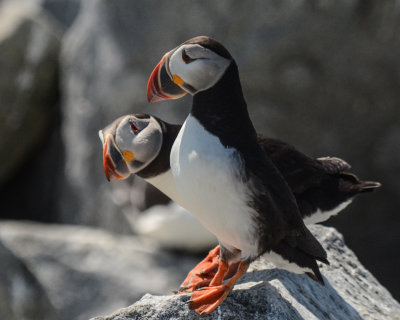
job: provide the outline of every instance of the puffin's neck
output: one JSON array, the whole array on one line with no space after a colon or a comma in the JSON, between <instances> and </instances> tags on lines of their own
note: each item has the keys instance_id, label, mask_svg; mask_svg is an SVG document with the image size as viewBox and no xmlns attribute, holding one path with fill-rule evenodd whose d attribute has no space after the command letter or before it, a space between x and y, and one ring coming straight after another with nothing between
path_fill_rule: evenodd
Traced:
<instances>
[{"instance_id":1,"label":"puffin's neck","mask_svg":"<svg viewBox=\"0 0 400 320\"><path fill-rule=\"evenodd\" d=\"M208 131L218 137L223 145L233 147L240 149L241 144L249 143L256 140L256 132L249 117L246 103L243 94L237 66L233 59L230 65L220 80L212 87L204 91L202 91L194 95L191 113Z\"/></svg>"},{"instance_id":2,"label":"puffin's neck","mask_svg":"<svg viewBox=\"0 0 400 320\"><path fill-rule=\"evenodd\" d=\"M135 174L144 179L147 179L161 174L165 172L170 169L170 155L173 144L179 132L181 125L175 125L166 123L162 121L159 121L163 134L163 139L161 148L156 158L147 166Z\"/></svg>"}]
</instances>

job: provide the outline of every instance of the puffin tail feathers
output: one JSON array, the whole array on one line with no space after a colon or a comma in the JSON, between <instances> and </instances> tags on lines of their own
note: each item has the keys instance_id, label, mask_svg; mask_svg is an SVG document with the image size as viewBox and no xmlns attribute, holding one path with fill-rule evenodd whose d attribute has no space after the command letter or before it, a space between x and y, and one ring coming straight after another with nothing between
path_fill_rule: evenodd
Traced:
<instances>
[{"instance_id":1,"label":"puffin tail feathers","mask_svg":"<svg viewBox=\"0 0 400 320\"><path fill-rule=\"evenodd\" d=\"M320 272L317 268L315 272L313 269L313 273L309 272L304 273L313 280L317 282L323 286L325 285L324 281Z\"/></svg>"},{"instance_id":2,"label":"puffin tail feathers","mask_svg":"<svg viewBox=\"0 0 400 320\"><path fill-rule=\"evenodd\" d=\"M297 273L304 273L308 276L313 280L324 286L324 281L319 269L316 258L295 247L294 247L285 241L282 241L279 245L275 247L272 251L279 256L281 259L273 261L278 267ZM326 258L322 258L321 260L325 260L327 262Z\"/></svg>"},{"instance_id":3,"label":"puffin tail feathers","mask_svg":"<svg viewBox=\"0 0 400 320\"><path fill-rule=\"evenodd\" d=\"M312 234L307 227L304 227L305 232L303 235L297 236L294 240L289 242L291 244L293 243L295 248L300 251L313 258L324 263L325 264L329 265L329 261L327 259L327 254L325 250L316 238Z\"/></svg>"}]
</instances>

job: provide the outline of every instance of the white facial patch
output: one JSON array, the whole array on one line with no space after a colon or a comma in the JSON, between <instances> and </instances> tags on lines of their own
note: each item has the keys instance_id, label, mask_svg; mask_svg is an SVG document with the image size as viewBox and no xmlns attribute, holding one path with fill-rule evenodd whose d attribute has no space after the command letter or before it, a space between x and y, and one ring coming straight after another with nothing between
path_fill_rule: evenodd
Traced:
<instances>
[{"instance_id":1,"label":"white facial patch","mask_svg":"<svg viewBox=\"0 0 400 320\"><path fill-rule=\"evenodd\" d=\"M171 76L178 75L184 82L184 83L194 88L195 92L194 93L208 89L216 84L222 76L232 61L222 57L211 50L203 47L197 44L188 44L180 47L173 53L169 59L169 69ZM182 58L183 50L193 60L189 63L185 63ZM181 87L185 90L184 86Z\"/></svg>"},{"instance_id":2,"label":"white facial patch","mask_svg":"<svg viewBox=\"0 0 400 320\"><path fill-rule=\"evenodd\" d=\"M121 152L128 151L132 153L135 160L127 163L132 173L136 173L145 167L156 158L160 151L162 144L162 130L158 122L153 118L137 118L133 116L128 116L122 120L116 131L115 141ZM136 132L133 131L131 121L135 125L133 126L139 130Z\"/></svg>"},{"instance_id":3,"label":"white facial patch","mask_svg":"<svg viewBox=\"0 0 400 320\"><path fill-rule=\"evenodd\" d=\"M105 140L104 142L103 131L101 130L99 130L98 134L103 146L104 146Z\"/></svg>"}]
</instances>

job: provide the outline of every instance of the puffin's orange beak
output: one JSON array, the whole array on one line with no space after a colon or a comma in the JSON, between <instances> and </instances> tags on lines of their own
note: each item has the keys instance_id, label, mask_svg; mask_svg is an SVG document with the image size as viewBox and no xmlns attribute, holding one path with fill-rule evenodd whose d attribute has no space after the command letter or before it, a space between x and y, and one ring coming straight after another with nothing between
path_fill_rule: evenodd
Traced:
<instances>
[{"instance_id":1,"label":"puffin's orange beak","mask_svg":"<svg viewBox=\"0 0 400 320\"><path fill-rule=\"evenodd\" d=\"M106 138L104 142L103 151L103 164L104 170L106 177L109 181L113 181L127 178L130 174L129 169L125 161L123 156L116 146L113 137L110 133Z\"/></svg>"},{"instance_id":2,"label":"puffin's orange beak","mask_svg":"<svg viewBox=\"0 0 400 320\"><path fill-rule=\"evenodd\" d=\"M147 89L147 100L151 103L161 101L163 100L176 99L180 98L187 93L181 87L174 83L169 74L167 68L170 53L167 53L161 60L157 65L151 74L148 82Z\"/></svg>"}]
</instances>

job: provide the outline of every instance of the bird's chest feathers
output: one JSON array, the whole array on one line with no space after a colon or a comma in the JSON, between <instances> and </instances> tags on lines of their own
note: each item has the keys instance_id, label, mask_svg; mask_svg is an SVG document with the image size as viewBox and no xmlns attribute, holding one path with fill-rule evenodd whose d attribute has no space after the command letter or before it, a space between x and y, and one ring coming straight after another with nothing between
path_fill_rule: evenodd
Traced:
<instances>
[{"instance_id":1,"label":"bird's chest feathers","mask_svg":"<svg viewBox=\"0 0 400 320\"><path fill-rule=\"evenodd\" d=\"M236 150L232 148L225 148L217 137L211 134L194 118L189 116L182 128L172 148L171 155L171 168L173 176L184 206L190 211L212 232L226 245L248 251L247 245L254 245L254 239L250 239L254 229L253 212L248 206L248 188L241 178L242 168L242 162Z\"/></svg>"},{"instance_id":2,"label":"bird's chest feathers","mask_svg":"<svg viewBox=\"0 0 400 320\"><path fill-rule=\"evenodd\" d=\"M180 190L188 196L194 193L202 195L211 196L221 188L234 184L238 178L240 164L239 159L235 150L231 148L226 148L222 145L217 137L211 134L194 118L189 116L182 128L172 148L171 157L171 168L177 185Z\"/></svg>"}]
</instances>

